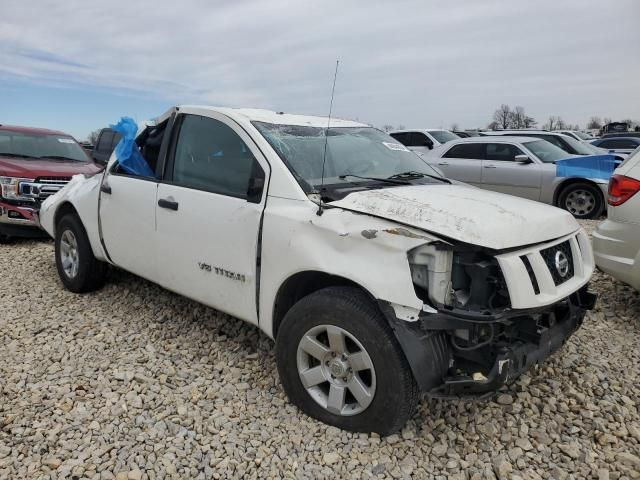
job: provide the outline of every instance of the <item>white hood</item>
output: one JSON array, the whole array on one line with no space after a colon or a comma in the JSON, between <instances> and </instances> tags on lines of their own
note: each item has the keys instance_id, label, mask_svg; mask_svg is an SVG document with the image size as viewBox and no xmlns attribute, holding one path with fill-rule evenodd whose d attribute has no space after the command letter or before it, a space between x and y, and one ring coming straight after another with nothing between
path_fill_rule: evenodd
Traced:
<instances>
[{"instance_id":1,"label":"white hood","mask_svg":"<svg viewBox=\"0 0 640 480\"><path fill-rule=\"evenodd\" d=\"M566 235L579 229L578 223L569 212L541 203L512 196L460 185L415 185L357 192L352 193L340 201L332 202L331 205L349 210L377 216L467 243L498 250L522 246L546 241Z\"/></svg>"}]
</instances>

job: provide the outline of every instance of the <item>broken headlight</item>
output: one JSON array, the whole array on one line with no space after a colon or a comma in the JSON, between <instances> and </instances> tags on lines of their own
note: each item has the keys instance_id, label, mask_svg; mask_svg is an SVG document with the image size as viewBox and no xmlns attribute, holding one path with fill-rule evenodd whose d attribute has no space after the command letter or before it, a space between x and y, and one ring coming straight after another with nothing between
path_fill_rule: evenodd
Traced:
<instances>
[{"instance_id":1,"label":"broken headlight","mask_svg":"<svg viewBox=\"0 0 640 480\"><path fill-rule=\"evenodd\" d=\"M451 284L453 299L453 307L470 310L481 310L505 308L511 305L506 284L501 270L496 259L484 253L476 251L456 252L453 258L451 277Z\"/></svg>"},{"instance_id":2,"label":"broken headlight","mask_svg":"<svg viewBox=\"0 0 640 480\"><path fill-rule=\"evenodd\" d=\"M32 200L32 198L21 194L20 187L21 183L26 182L33 182L33 179L21 178L5 176L0 176L0 196L5 199L10 200L16 200L25 201Z\"/></svg>"},{"instance_id":3,"label":"broken headlight","mask_svg":"<svg viewBox=\"0 0 640 480\"><path fill-rule=\"evenodd\" d=\"M413 249L408 252L408 258L412 279L417 296L424 302L436 305L442 305L451 303L449 295L450 289L451 270L453 254L450 250L441 248L439 244L431 243L430 244L422 245Z\"/></svg>"}]
</instances>

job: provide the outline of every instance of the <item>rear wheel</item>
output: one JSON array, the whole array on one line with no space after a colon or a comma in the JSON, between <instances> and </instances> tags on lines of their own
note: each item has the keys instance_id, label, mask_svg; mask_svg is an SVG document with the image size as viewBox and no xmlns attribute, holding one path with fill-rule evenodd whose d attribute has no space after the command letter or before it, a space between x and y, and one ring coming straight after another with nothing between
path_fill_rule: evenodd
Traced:
<instances>
[{"instance_id":1,"label":"rear wheel","mask_svg":"<svg viewBox=\"0 0 640 480\"><path fill-rule=\"evenodd\" d=\"M565 187L561 192L558 198L558 206L572 213L576 218L583 219L589 219L598 217L602 212L604 204L603 196L599 188L592 184L586 183L574 183Z\"/></svg>"},{"instance_id":2,"label":"rear wheel","mask_svg":"<svg viewBox=\"0 0 640 480\"><path fill-rule=\"evenodd\" d=\"M85 230L78 216L74 214L67 214L56 225L55 248L56 264L59 276L66 288L71 291L77 293L90 292L103 286L106 277L107 265L95 258Z\"/></svg>"},{"instance_id":3,"label":"rear wheel","mask_svg":"<svg viewBox=\"0 0 640 480\"><path fill-rule=\"evenodd\" d=\"M414 412L419 398L419 392L407 361L390 328L375 304L360 289L349 287L331 287L316 292L302 299L288 311L279 329L276 346L277 365L281 381L290 401L307 414L326 423L346 430L389 434L401 428Z\"/></svg>"}]
</instances>

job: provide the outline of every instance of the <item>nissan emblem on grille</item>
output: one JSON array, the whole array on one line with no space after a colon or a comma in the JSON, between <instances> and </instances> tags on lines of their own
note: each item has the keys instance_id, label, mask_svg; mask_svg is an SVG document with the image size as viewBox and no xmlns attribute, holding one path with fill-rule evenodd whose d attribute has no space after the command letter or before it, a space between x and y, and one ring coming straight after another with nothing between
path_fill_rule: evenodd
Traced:
<instances>
[{"instance_id":1,"label":"nissan emblem on grille","mask_svg":"<svg viewBox=\"0 0 640 480\"><path fill-rule=\"evenodd\" d=\"M569 262L567 257L562 251L558 250L555 255L554 261L555 267L559 275L563 278L567 276L569 269Z\"/></svg>"},{"instance_id":2,"label":"nissan emblem on grille","mask_svg":"<svg viewBox=\"0 0 640 480\"><path fill-rule=\"evenodd\" d=\"M552 277L555 285L559 285L574 277L574 272L573 257L570 242L571 241L567 240L558 244L541 250L540 253L543 258Z\"/></svg>"}]
</instances>

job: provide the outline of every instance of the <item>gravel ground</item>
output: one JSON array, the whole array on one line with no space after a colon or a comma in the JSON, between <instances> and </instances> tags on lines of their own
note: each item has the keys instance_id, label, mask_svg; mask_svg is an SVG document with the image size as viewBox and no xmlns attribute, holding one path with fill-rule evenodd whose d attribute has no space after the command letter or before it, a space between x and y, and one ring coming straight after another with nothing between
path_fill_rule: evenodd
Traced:
<instances>
[{"instance_id":1,"label":"gravel ground","mask_svg":"<svg viewBox=\"0 0 640 480\"><path fill-rule=\"evenodd\" d=\"M382 439L376 435L346 433L307 418L287 402L277 378L272 341L253 327L177 296L123 272L112 271L108 285L98 293L77 296L62 289L55 270L51 241L23 241L0 247L0 341L0 478L69 478L116 479L175 478L402 478L501 479L576 478L623 479L640 478L640 300L637 293L601 273L596 273L592 287L601 295L596 309L561 352L492 401L478 403L423 400L417 414L400 433ZM596 222L583 222L590 229Z\"/></svg>"}]
</instances>

